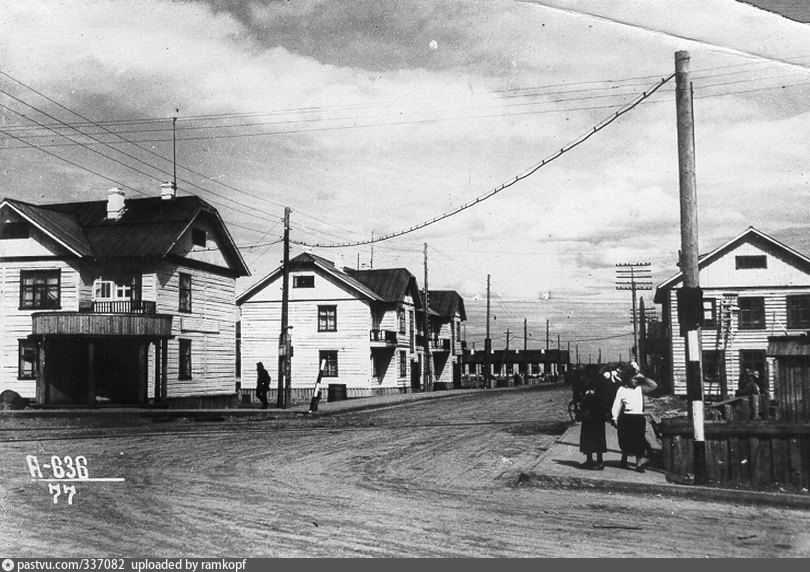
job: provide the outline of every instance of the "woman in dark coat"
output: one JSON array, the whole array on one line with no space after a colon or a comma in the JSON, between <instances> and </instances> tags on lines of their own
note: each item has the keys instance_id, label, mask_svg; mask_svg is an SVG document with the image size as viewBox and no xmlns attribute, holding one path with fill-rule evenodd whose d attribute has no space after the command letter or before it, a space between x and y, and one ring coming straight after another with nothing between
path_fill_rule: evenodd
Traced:
<instances>
[{"instance_id":1,"label":"woman in dark coat","mask_svg":"<svg viewBox=\"0 0 810 572\"><path fill-rule=\"evenodd\" d=\"M603 470L605 466L603 458L603 453L607 452L605 428L605 424L609 417L614 391L614 383L609 379L599 374L588 379L588 385L582 397L580 408L581 421L580 440L580 451L586 455L586 461L580 465L583 469Z\"/></svg>"}]
</instances>

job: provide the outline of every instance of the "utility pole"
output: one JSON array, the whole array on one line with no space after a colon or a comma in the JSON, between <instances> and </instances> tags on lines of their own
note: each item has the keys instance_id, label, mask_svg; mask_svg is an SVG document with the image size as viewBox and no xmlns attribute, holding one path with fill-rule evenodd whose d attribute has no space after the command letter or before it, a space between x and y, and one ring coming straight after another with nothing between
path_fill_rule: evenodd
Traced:
<instances>
[{"instance_id":1,"label":"utility pole","mask_svg":"<svg viewBox=\"0 0 810 572\"><path fill-rule=\"evenodd\" d=\"M527 323L527 318L524 318L524 340L523 349L524 353L523 360L523 366L524 384L528 384L529 378L528 348L527 345L528 338Z\"/></svg>"},{"instance_id":2,"label":"utility pole","mask_svg":"<svg viewBox=\"0 0 810 572\"><path fill-rule=\"evenodd\" d=\"M484 365L485 370L484 379L486 388L491 388L491 349L490 326L490 276L488 273L487 278L487 298L486 321L486 329Z\"/></svg>"},{"instance_id":3,"label":"utility pole","mask_svg":"<svg viewBox=\"0 0 810 572\"><path fill-rule=\"evenodd\" d=\"M639 339L637 345L639 366L643 368L646 372L647 369L646 342L647 331L646 324L647 319L643 296L639 302Z\"/></svg>"},{"instance_id":4,"label":"utility pole","mask_svg":"<svg viewBox=\"0 0 810 572\"><path fill-rule=\"evenodd\" d=\"M549 368L549 321L547 318L546 323L546 351L544 363L544 373L550 373Z\"/></svg>"},{"instance_id":5,"label":"utility pole","mask_svg":"<svg viewBox=\"0 0 810 572\"><path fill-rule=\"evenodd\" d=\"M694 126L692 87L690 75L690 57L688 51L677 51L675 56L677 132L679 175L681 230L681 253L680 264L683 280L682 286L678 291L678 314L681 334L685 339L687 396L691 406L690 412L694 433L694 484L701 485L708 482L704 428L704 395L701 362L701 330L703 315L702 291L699 285L699 261Z\"/></svg>"},{"instance_id":6,"label":"utility pole","mask_svg":"<svg viewBox=\"0 0 810 572\"><path fill-rule=\"evenodd\" d=\"M424 386L424 391L428 392L432 390L432 360L430 346L431 343L430 338L429 300L428 279L427 244L428 243L424 243L424 327L425 351Z\"/></svg>"},{"instance_id":7,"label":"utility pole","mask_svg":"<svg viewBox=\"0 0 810 572\"><path fill-rule=\"evenodd\" d=\"M635 361L639 362L638 347L639 342L638 337L638 317L636 305L636 294L637 290L651 290L652 286L650 265L649 261L639 263L631 263L617 264L617 290L632 290L632 296L633 327L634 337L634 347L631 353Z\"/></svg>"},{"instance_id":8,"label":"utility pole","mask_svg":"<svg viewBox=\"0 0 810 572\"><path fill-rule=\"evenodd\" d=\"M290 348L291 350L288 322L289 290L289 250L290 208L285 206L284 215L283 265L282 270L282 296L281 319L281 330L279 338L279 357L277 407L286 408L289 402L290 382L289 376L290 368Z\"/></svg>"}]
</instances>

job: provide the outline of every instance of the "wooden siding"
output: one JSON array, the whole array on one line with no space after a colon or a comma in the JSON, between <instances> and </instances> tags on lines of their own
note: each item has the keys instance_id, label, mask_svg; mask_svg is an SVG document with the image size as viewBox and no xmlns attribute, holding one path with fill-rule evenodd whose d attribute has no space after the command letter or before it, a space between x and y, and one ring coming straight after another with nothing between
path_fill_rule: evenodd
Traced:
<instances>
[{"instance_id":1,"label":"wooden siding","mask_svg":"<svg viewBox=\"0 0 810 572\"><path fill-rule=\"evenodd\" d=\"M171 252L172 254L225 269L229 269L228 262L222 254L223 245L215 231L215 226L211 224L207 216L198 216L186 231L178 240ZM192 240L192 228L206 231L206 238L207 242L206 246L195 245Z\"/></svg>"},{"instance_id":2,"label":"wooden siding","mask_svg":"<svg viewBox=\"0 0 810 572\"><path fill-rule=\"evenodd\" d=\"M764 298L765 310L765 328L758 330L739 330L738 325L738 312L734 313L727 339L716 329L703 329L701 338L702 350L725 350L726 367L729 393L734 395L740 375L740 350L767 350L767 336L805 333L804 330L787 330L787 317L786 296L810 293L810 274L793 264L793 258L780 249L770 244L761 247L751 242L743 242L700 270L699 282L704 292L704 299L715 299L718 312L717 321L719 325L720 300L727 294L735 296L760 296ZM677 289L682 284L676 281L668 293L663 314L670 316L672 379L673 393L680 395L686 395L685 344L678 325ZM765 256L766 268L736 269L736 256ZM774 382L773 359L767 358L766 365L769 386L772 390ZM719 395L720 387L705 386L706 395Z\"/></svg>"},{"instance_id":3,"label":"wooden siding","mask_svg":"<svg viewBox=\"0 0 810 572\"><path fill-rule=\"evenodd\" d=\"M294 328L290 331L294 353L291 362L291 388L310 388L316 380L319 364L319 351L324 350L338 350L338 377L323 378L324 386L333 383L345 384L353 393L406 386L410 384L410 358L416 354L410 352L409 320L406 315L406 334L398 334L397 348L371 348L370 329L375 328L399 332L396 308L385 306L362 299L350 288L316 271L295 271L290 274L290 286L288 323ZM278 350L281 319L281 279L268 284L241 306L243 387L250 388L255 385L256 362L262 361L272 377L274 388L278 381ZM337 309L337 332L317 332L318 305L334 305ZM293 288L294 276L314 275L314 288ZM399 350L408 351L407 374L403 379L399 375ZM384 375L379 380L373 376L373 355L382 360ZM406 312L413 312L412 301L409 297L405 306Z\"/></svg>"},{"instance_id":4,"label":"wooden siding","mask_svg":"<svg viewBox=\"0 0 810 572\"><path fill-rule=\"evenodd\" d=\"M67 261L44 260L25 261L3 262L0 266L0 328L0 390L10 389L25 397L34 398L36 394L36 380L18 380L18 340L26 338L32 333L32 314L43 310L23 310L19 309L20 293L20 270L60 270L61 290L60 295L61 311L78 311L80 284L79 271Z\"/></svg>"},{"instance_id":5,"label":"wooden siding","mask_svg":"<svg viewBox=\"0 0 810 572\"><path fill-rule=\"evenodd\" d=\"M175 337L168 342L167 393L168 398L196 395L211 395L235 392L235 279L161 262L154 274L154 278L144 279L145 283L154 281L157 286L156 308L159 314L173 315L172 333ZM179 339L190 340L192 349L192 379L179 379ZM192 312L179 312L179 273L191 274L192 290ZM150 392L153 392L154 378L154 349L150 348L149 372ZM195 322L201 327L194 327Z\"/></svg>"}]
</instances>

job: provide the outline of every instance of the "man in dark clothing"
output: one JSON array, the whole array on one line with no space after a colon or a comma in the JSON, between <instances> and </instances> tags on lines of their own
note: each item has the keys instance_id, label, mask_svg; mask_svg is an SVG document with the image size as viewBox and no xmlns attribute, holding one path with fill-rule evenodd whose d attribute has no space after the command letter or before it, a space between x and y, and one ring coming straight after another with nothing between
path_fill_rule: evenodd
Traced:
<instances>
[{"instance_id":1,"label":"man in dark clothing","mask_svg":"<svg viewBox=\"0 0 810 572\"><path fill-rule=\"evenodd\" d=\"M262 362L257 362L257 382L256 393L257 397L262 403L261 409L268 409L268 404L267 396L271 383L271 376L264 367Z\"/></svg>"}]
</instances>

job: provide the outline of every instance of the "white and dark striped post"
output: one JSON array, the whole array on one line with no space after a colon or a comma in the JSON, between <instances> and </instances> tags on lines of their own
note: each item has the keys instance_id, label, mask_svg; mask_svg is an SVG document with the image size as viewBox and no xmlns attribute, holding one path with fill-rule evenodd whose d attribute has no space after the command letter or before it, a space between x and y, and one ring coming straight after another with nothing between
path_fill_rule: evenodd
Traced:
<instances>
[{"instance_id":1,"label":"white and dark striped post","mask_svg":"<svg viewBox=\"0 0 810 572\"><path fill-rule=\"evenodd\" d=\"M704 394L702 378L701 331L703 312L702 291L699 285L699 262L694 127L689 52L679 50L675 55L676 97L681 229L681 254L680 261L683 283L678 292L678 312L681 335L685 338L685 349L687 394L694 434L694 484L705 484L707 480L706 451L704 431Z\"/></svg>"}]
</instances>

